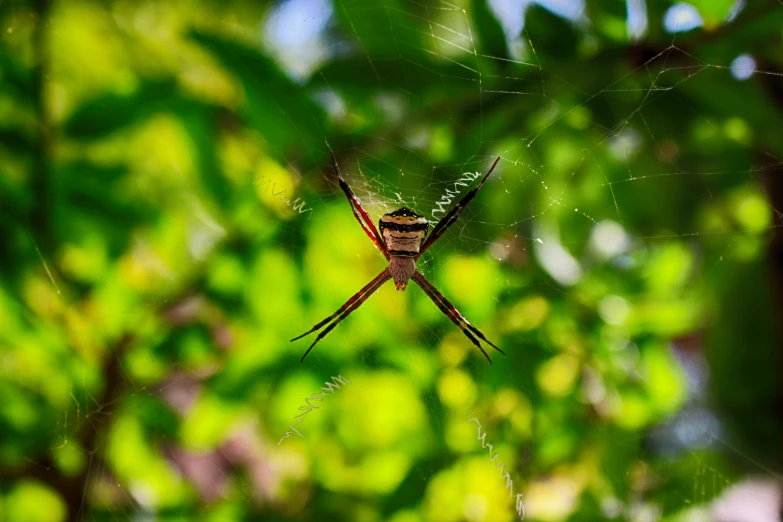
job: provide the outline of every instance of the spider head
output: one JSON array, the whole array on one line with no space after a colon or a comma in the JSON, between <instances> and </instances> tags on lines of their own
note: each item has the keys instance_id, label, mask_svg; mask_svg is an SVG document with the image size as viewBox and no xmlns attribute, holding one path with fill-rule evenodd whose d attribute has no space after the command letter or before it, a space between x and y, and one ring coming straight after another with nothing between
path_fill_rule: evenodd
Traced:
<instances>
[{"instance_id":1,"label":"spider head","mask_svg":"<svg viewBox=\"0 0 783 522\"><path fill-rule=\"evenodd\" d=\"M385 215L379 220L379 229L390 254L394 256L414 257L418 255L420 247L428 231L429 223L426 218L405 207Z\"/></svg>"}]
</instances>

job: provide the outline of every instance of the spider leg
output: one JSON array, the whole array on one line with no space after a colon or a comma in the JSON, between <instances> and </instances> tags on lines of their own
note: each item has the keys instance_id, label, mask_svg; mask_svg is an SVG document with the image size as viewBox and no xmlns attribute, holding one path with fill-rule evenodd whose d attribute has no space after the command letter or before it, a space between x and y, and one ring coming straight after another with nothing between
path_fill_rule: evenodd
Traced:
<instances>
[{"instance_id":1,"label":"spider leg","mask_svg":"<svg viewBox=\"0 0 783 522\"><path fill-rule=\"evenodd\" d=\"M342 177L332 149L330 152L334 170L338 178L339 184L349 201L354 215L364 231L373 242L378 249L383 253L387 260L391 257L377 229L367 213L364 209L356 196Z\"/></svg>"},{"instance_id":2,"label":"spider leg","mask_svg":"<svg viewBox=\"0 0 783 522\"><path fill-rule=\"evenodd\" d=\"M301 363L317 343L324 337L338 324L357 308L386 282L391 278L387 267L382 272L355 294L333 314L317 324L311 329L305 333L291 340L292 342L301 338L319 329L337 317L338 318L321 331L302 357L300 361Z\"/></svg>"},{"instance_id":3,"label":"spider leg","mask_svg":"<svg viewBox=\"0 0 783 522\"><path fill-rule=\"evenodd\" d=\"M458 218L462 211L476 195L495 168L501 158L499 156L495 161L490 169L477 186L465 195L437 224L431 233L422 245L419 251L417 258L421 256L430 246L435 243Z\"/></svg>"},{"instance_id":4,"label":"spider leg","mask_svg":"<svg viewBox=\"0 0 783 522\"><path fill-rule=\"evenodd\" d=\"M385 277L388 278L388 268L380 273L373 279L355 294L338 310L320 322L303 334L292 339L291 342L295 341L321 328L341 313L356 301L375 284L381 279Z\"/></svg>"},{"instance_id":5,"label":"spider leg","mask_svg":"<svg viewBox=\"0 0 783 522\"><path fill-rule=\"evenodd\" d=\"M505 356L505 352L490 341L459 312L445 297L418 271L411 277L424 291L442 312L450 318L476 346L478 346L489 361L489 356L474 337L469 333L471 332ZM466 326L469 331L465 330Z\"/></svg>"},{"instance_id":6,"label":"spider leg","mask_svg":"<svg viewBox=\"0 0 783 522\"><path fill-rule=\"evenodd\" d=\"M465 325L450 311L448 307L439 300L437 296L432 293L429 288L417 281L417 282L424 292L434 303L439 309L445 315L454 323L483 354L490 364L492 364L491 358L478 341L470 332L465 329Z\"/></svg>"}]
</instances>

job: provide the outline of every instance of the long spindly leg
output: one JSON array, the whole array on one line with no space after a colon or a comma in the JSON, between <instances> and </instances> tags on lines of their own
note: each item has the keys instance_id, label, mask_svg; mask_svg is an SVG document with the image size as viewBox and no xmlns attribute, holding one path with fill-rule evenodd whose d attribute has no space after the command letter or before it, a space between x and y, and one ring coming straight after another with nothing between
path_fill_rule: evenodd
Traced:
<instances>
[{"instance_id":1,"label":"long spindly leg","mask_svg":"<svg viewBox=\"0 0 783 522\"><path fill-rule=\"evenodd\" d=\"M339 184L349 201L354 215L364 231L386 258L389 259L390 255L377 229L367 213L364 209L356 196L341 175L339 168L332 150L330 148L330 153L335 172L338 178Z\"/></svg>"},{"instance_id":2,"label":"long spindly leg","mask_svg":"<svg viewBox=\"0 0 783 522\"><path fill-rule=\"evenodd\" d=\"M505 352L490 341L460 313L448 299L444 296L425 278L421 272L417 271L412 278L425 292L430 298L463 332L474 344L478 346L489 361L489 356L474 337L469 333L471 332L505 356Z\"/></svg>"},{"instance_id":3,"label":"long spindly leg","mask_svg":"<svg viewBox=\"0 0 783 522\"><path fill-rule=\"evenodd\" d=\"M291 340L294 341L303 337L319 329L337 317L335 320L319 333L317 337L301 358L301 363L317 343L324 337L338 324L357 308L386 282L391 278L387 267L369 283L353 296L333 314L317 324L307 332Z\"/></svg>"},{"instance_id":4,"label":"long spindly leg","mask_svg":"<svg viewBox=\"0 0 783 522\"><path fill-rule=\"evenodd\" d=\"M465 195L437 224L431 233L422 245L419 251L418 258L443 235L446 231L458 218L462 211L476 195L495 168L501 158L499 156L495 161L490 169L477 186Z\"/></svg>"},{"instance_id":5,"label":"long spindly leg","mask_svg":"<svg viewBox=\"0 0 783 522\"><path fill-rule=\"evenodd\" d=\"M433 294L427 286L418 281L417 282L424 292L433 302L439 309L445 315L454 323L483 354L486 357L490 364L492 364L492 360L476 338L472 335L470 331L466 330L466 326L449 309L435 294Z\"/></svg>"},{"instance_id":6,"label":"long spindly leg","mask_svg":"<svg viewBox=\"0 0 783 522\"><path fill-rule=\"evenodd\" d=\"M499 348L485 337L482 333L467 320L436 288L436 287L425 278L423 274L417 270L413 277L413 279L422 284L427 286L433 294L437 296L461 321L463 321L470 330L481 339L490 345L495 349L505 355L505 352Z\"/></svg>"}]
</instances>

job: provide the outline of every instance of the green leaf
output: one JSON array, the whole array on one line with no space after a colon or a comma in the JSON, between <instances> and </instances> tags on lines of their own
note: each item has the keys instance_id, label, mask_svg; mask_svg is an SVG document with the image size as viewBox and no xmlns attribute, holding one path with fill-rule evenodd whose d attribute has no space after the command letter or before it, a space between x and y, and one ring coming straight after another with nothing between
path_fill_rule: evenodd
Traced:
<instances>
[{"instance_id":1,"label":"green leaf","mask_svg":"<svg viewBox=\"0 0 783 522\"><path fill-rule=\"evenodd\" d=\"M37 481L24 480L15 485L6 498L6 511L9 522L60 522L66 519L66 506L60 496L49 487Z\"/></svg>"},{"instance_id":2,"label":"green leaf","mask_svg":"<svg viewBox=\"0 0 783 522\"><path fill-rule=\"evenodd\" d=\"M489 8L487 0L471 0L471 14L476 27L477 37L479 43L477 47L480 53L492 56L509 58L504 31L501 25L494 14Z\"/></svg>"},{"instance_id":3,"label":"green leaf","mask_svg":"<svg viewBox=\"0 0 783 522\"><path fill-rule=\"evenodd\" d=\"M10 94L14 99L24 102L29 105L33 105L35 92L33 78L30 69L24 68L14 56L14 51L5 47L4 45L0 45L0 85L2 92Z\"/></svg>"},{"instance_id":4,"label":"green leaf","mask_svg":"<svg viewBox=\"0 0 783 522\"><path fill-rule=\"evenodd\" d=\"M218 109L201 103L182 100L177 111L179 117L183 120L185 130L189 133L193 146L193 150L198 166L198 170L205 189L212 197L212 201L214 201L224 209L230 208L234 199L229 181L223 173L218 160L216 147L217 139L214 123L215 117L218 113Z\"/></svg>"},{"instance_id":5,"label":"green leaf","mask_svg":"<svg viewBox=\"0 0 783 522\"><path fill-rule=\"evenodd\" d=\"M690 3L697 8L703 19L705 28L709 29L715 27L726 19L736 1L734 0L690 0Z\"/></svg>"},{"instance_id":6,"label":"green leaf","mask_svg":"<svg viewBox=\"0 0 783 522\"><path fill-rule=\"evenodd\" d=\"M574 26L571 22L560 17L534 3L526 11L525 17L526 21L525 25L529 38L534 44L539 57L548 56L550 60L565 60L573 56L576 52L578 37Z\"/></svg>"},{"instance_id":7,"label":"green leaf","mask_svg":"<svg viewBox=\"0 0 783 522\"><path fill-rule=\"evenodd\" d=\"M175 80L168 78L146 79L133 94L127 95L105 94L88 101L78 108L66 121L63 126L64 134L71 138L82 140L93 140L102 138L112 133L125 128L156 113L168 110L177 96L177 86Z\"/></svg>"},{"instance_id":8,"label":"green leaf","mask_svg":"<svg viewBox=\"0 0 783 522\"><path fill-rule=\"evenodd\" d=\"M27 155L33 153L35 144L34 140L29 135L14 128L4 126L0 128L0 142L4 147L13 152Z\"/></svg>"},{"instance_id":9,"label":"green leaf","mask_svg":"<svg viewBox=\"0 0 783 522\"><path fill-rule=\"evenodd\" d=\"M323 150L326 133L324 115L320 107L311 101L307 92L288 77L272 59L258 51L242 43L229 40L219 35L194 30L189 36L214 55L225 68L239 79L244 89L247 102L246 115L251 125L263 134L269 145L269 152L282 161L289 161L294 149L299 153L308 153L315 149Z\"/></svg>"},{"instance_id":10,"label":"green leaf","mask_svg":"<svg viewBox=\"0 0 783 522\"><path fill-rule=\"evenodd\" d=\"M57 182L58 204L56 208L56 222L62 238L80 238L89 230L94 230L109 242L112 252L118 254L123 251L135 227L152 220L157 214L154 209L125 193L119 186L122 176L128 171L124 165L102 166L85 161L73 161L57 167L54 178Z\"/></svg>"},{"instance_id":11,"label":"green leaf","mask_svg":"<svg viewBox=\"0 0 783 522\"><path fill-rule=\"evenodd\" d=\"M379 61L406 59L421 62L427 52L432 46L432 35L448 39L451 34L439 27L454 25L451 21L439 17L444 16L447 10L426 10L417 5L397 0L376 0L366 7L357 8L356 4L342 0L336 0L334 6L335 15L347 37L359 46L359 54L363 59L372 61L375 67ZM396 83L403 78L385 78Z\"/></svg>"}]
</instances>

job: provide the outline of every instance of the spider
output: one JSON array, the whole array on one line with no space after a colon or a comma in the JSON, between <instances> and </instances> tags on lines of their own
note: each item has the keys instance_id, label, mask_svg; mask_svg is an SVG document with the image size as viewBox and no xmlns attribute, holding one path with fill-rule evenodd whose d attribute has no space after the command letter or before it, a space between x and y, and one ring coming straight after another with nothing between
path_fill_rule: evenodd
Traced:
<instances>
[{"instance_id":1,"label":"spider","mask_svg":"<svg viewBox=\"0 0 783 522\"><path fill-rule=\"evenodd\" d=\"M301 358L301 363L316 344L390 279L394 279L397 290L405 290L409 280L413 280L445 315L454 323L483 354L491 364L491 359L476 337L486 342L496 350L505 355L503 351L490 341L462 315L423 275L416 267L416 262L457 220L462 211L475 196L495 168L501 157L497 158L488 172L477 186L469 192L440 220L426 239L429 223L426 218L405 207L384 215L379 220L380 233L341 174L333 152L330 150L332 162L341 188L348 199L355 217L368 237L387 259L390 265L354 295L334 313L303 334L291 340L295 341L328 325L317 337Z\"/></svg>"}]
</instances>

